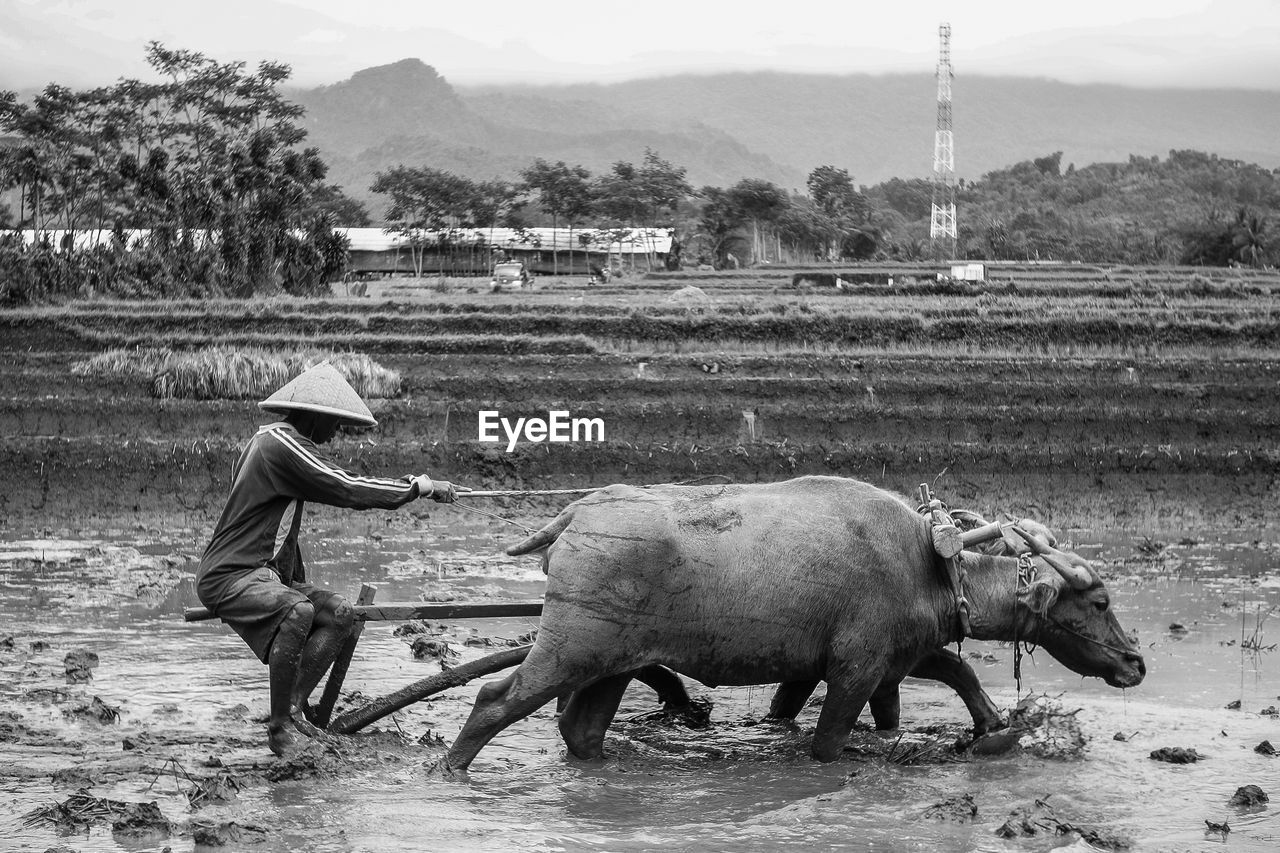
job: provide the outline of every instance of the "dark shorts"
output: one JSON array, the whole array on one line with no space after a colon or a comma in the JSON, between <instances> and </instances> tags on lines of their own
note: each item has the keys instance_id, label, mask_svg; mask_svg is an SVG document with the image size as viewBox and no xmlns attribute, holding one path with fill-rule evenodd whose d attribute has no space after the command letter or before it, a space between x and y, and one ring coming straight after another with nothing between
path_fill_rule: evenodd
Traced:
<instances>
[{"instance_id":1,"label":"dark shorts","mask_svg":"<svg viewBox=\"0 0 1280 853\"><path fill-rule=\"evenodd\" d=\"M310 601L318 612L339 594L304 582L285 586L274 571L267 567L261 567L233 580L227 584L225 592L214 611L217 616L234 630L249 646L263 663L267 663L274 638L282 621L297 604Z\"/></svg>"}]
</instances>

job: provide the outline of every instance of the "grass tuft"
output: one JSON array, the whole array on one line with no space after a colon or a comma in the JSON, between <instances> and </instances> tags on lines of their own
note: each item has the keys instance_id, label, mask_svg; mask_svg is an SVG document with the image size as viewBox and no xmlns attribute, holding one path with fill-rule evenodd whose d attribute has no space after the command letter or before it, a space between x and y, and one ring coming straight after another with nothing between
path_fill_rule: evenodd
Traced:
<instances>
[{"instance_id":1,"label":"grass tuft","mask_svg":"<svg viewBox=\"0 0 1280 853\"><path fill-rule=\"evenodd\" d=\"M73 365L72 374L83 377L138 379L149 382L154 395L162 399L249 399L265 397L315 364L328 359L364 399L397 397L401 391L400 373L384 367L366 355L357 353L326 353L314 351L280 352L262 348L215 347L181 353L165 348L114 349L97 355Z\"/></svg>"}]
</instances>

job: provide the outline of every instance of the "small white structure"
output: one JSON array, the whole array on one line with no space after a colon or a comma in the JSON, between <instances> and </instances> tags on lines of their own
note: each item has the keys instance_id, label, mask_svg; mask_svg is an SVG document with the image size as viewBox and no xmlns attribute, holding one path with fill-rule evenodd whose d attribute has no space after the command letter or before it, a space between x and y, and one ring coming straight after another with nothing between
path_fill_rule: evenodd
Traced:
<instances>
[{"instance_id":1,"label":"small white structure","mask_svg":"<svg viewBox=\"0 0 1280 853\"><path fill-rule=\"evenodd\" d=\"M985 281L985 264L981 263L968 263L966 264L952 264L951 269L951 278L954 280L965 281Z\"/></svg>"}]
</instances>

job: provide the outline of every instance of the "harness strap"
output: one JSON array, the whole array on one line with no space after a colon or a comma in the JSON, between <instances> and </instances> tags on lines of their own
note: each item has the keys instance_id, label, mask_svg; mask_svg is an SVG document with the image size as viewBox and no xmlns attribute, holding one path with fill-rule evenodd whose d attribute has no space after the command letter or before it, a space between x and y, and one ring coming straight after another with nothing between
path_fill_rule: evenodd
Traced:
<instances>
[{"instance_id":1,"label":"harness strap","mask_svg":"<svg viewBox=\"0 0 1280 853\"><path fill-rule=\"evenodd\" d=\"M1015 613L1013 621L1014 636L1013 641L1013 672L1017 694L1020 699L1022 683L1021 663L1025 644L1027 654L1031 654L1035 647L1028 643L1024 643L1018 635L1018 619L1016 609L1016 603L1023 593L1029 589L1034 572L1034 566L1031 555L1027 552L1018 556L1015 592Z\"/></svg>"},{"instance_id":2,"label":"harness strap","mask_svg":"<svg viewBox=\"0 0 1280 853\"><path fill-rule=\"evenodd\" d=\"M956 552L949 555L942 555L948 582L955 601L959 634L957 645L961 649L963 640L971 635L970 607L964 592L964 585L967 573ZM956 527L944 504L934 496L927 483L919 485L919 494L921 501L918 511L929 518L935 527Z\"/></svg>"}]
</instances>

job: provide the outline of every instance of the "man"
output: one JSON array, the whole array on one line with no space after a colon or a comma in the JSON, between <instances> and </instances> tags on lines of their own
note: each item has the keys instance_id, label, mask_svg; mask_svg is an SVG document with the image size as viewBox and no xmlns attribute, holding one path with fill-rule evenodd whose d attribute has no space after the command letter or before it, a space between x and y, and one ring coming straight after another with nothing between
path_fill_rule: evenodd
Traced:
<instances>
[{"instance_id":1,"label":"man","mask_svg":"<svg viewBox=\"0 0 1280 853\"><path fill-rule=\"evenodd\" d=\"M354 509L394 509L423 496L444 503L454 502L456 487L447 481L434 481L425 475L392 479L354 475L321 456L316 447L330 440L341 425L374 426L376 421L362 399L331 364L324 362L307 370L258 405L284 417L259 429L236 462L230 496L198 569L197 590L201 602L240 635L264 664L269 665L270 699L268 745L275 755L284 755L298 745L294 730L315 733L307 720L307 700L352 629L354 611L343 597L307 583L298 542L304 500Z\"/></svg>"}]
</instances>

